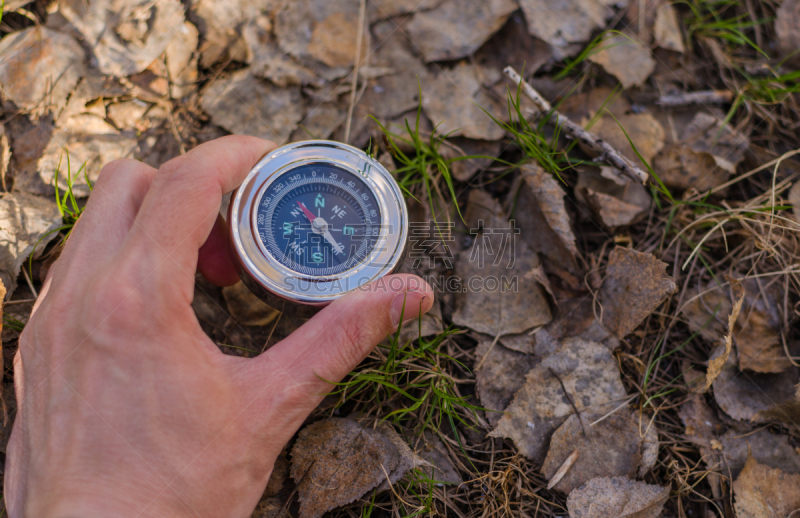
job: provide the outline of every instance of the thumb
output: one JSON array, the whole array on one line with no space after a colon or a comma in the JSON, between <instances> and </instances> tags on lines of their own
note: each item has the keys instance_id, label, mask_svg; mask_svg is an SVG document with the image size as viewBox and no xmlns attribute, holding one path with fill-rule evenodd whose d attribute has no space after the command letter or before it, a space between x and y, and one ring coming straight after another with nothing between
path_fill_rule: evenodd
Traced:
<instances>
[{"instance_id":1,"label":"thumb","mask_svg":"<svg viewBox=\"0 0 800 518\"><path fill-rule=\"evenodd\" d=\"M266 413L278 417L292 434L305 418L334 387L331 383L340 381L359 364L380 341L397 329L402 315L403 320L413 319L426 312L433 306L434 292L427 283L417 276L405 274L391 275L355 290L330 304L289 336L249 363L250 381L246 384L258 393L255 405Z\"/></svg>"}]
</instances>

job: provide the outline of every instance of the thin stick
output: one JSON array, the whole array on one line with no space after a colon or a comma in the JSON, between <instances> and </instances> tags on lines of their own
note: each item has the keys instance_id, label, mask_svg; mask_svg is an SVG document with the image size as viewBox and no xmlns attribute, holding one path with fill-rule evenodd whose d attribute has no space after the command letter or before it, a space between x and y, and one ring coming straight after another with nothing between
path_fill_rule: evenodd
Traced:
<instances>
[{"instance_id":1,"label":"thin stick","mask_svg":"<svg viewBox=\"0 0 800 518\"><path fill-rule=\"evenodd\" d=\"M599 161L609 163L628 177L644 184L648 178L648 173L635 165L627 158L622 155L610 145L595 135L587 131L579 125L574 123L564 115L552 109L551 105L511 67L506 67L503 72L515 83L520 86L525 94L539 109L541 113L535 114L537 118L549 113L555 125L562 128L569 134L580 141Z\"/></svg>"},{"instance_id":2,"label":"thin stick","mask_svg":"<svg viewBox=\"0 0 800 518\"><path fill-rule=\"evenodd\" d=\"M549 372L559 381L560 385L575 413L578 418L582 431L584 438L588 439L583 423L581 415L571 396L567 390L565 385L562 380L558 375L553 369L548 367Z\"/></svg>"},{"instance_id":3,"label":"thin stick","mask_svg":"<svg viewBox=\"0 0 800 518\"><path fill-rule=\"evenodd\" d=\"M358 22L358 30L356 40L356 47L353 76L350 99L346 122L344 142L348 144L350 133L353 113L355 102L361 58L361 51L363 36L366 5L366 0L360 0Z\"/></svg>"},{"instance_id":4,"label":"thin stick","mask_svg":"<svg viewBox=\"0 0 800 518\"><path fill-rule=\"evenodd\" d=\"M663 95L656 100L655 104L665 108L671 108L684 107L701 104L703 105L710 104L722 104L731 102L734 97L734 93L729 90L705 90L707 91L686 92L673 95Z\"/></svg>"}]
</instances>

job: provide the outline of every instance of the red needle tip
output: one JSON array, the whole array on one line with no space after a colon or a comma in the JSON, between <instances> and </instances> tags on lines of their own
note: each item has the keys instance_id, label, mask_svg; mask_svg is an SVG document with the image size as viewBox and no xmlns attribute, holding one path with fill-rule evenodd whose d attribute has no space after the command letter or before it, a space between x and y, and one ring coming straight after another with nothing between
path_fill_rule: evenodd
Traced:
<instances>
[{"instance_id":1,"label":"red needle tip","mask_svg":"<svg viewBox=\"0 0 800 518\"><path fill-rule=\"evenodd\" d=\"M302 202L298 201L297 203L309 221L309 222L313 223L313 222L316 218L316 217Z\"/></svg>"}]
</instances>

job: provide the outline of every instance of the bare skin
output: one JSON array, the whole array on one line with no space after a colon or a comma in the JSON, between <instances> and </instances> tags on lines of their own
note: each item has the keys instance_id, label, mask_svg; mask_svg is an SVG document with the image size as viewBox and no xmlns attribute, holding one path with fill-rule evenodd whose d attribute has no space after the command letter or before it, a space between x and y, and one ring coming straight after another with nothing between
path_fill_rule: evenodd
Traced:
<instances>
[{"instance_id":1,"label":"bare skin","mask_svg":"<svg viewBox=\"0 0 800 518\"><path fill-rule=\"evenodd\" d=\"M275 144L251 137L227 137L202 145L156 170L135 160L119 160L104 167L84 213L44 285L29 322L22 335L14 366L18 411L7 453L4 496L11 517L51 518L134 517L248 517L266 486L276 456L332 386L322 380L340 381L398 324L404 299L406 320L428 310L434 301L431 289L417 277L397 274L331 304L286 339L255 359L225 356L203 332L191 308L196 270L220 286L238 281L228 254L226 232L217 217L222 195L238 186L252 166Z\"/></svg>"}]
</instances>

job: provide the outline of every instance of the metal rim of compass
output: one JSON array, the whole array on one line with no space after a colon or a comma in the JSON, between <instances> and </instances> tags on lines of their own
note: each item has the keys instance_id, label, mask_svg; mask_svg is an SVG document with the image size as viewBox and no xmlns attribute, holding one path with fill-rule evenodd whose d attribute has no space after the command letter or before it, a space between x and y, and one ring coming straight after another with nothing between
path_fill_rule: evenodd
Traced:
<instances>
[{"instance_id":1,"label":"metal rim of compass","mask_svg":"<svg viewBox=\"0 0 800 518\"><path fill-rule=\"evenodd\" d=\"M376 160L357 148L336 141L312 140L284 145L267 154L253 167L239 188L232 194L228 212L228 225L237 268L244 283L257 295L269 304L281 301L320 307L328 304L346 293L395 271L403 255L408 233L408 213L401 190L389 172ZM323 276L302 274L290 269L279 262L267 251L258 234L256 216L259 200L272 183L298 167L314 162L326 162L342 168L359 177L373 192L381 210L382 217L379 237L368 257L355 267L337 274Z\"/></svg>"}]
</instances>

